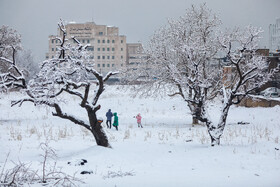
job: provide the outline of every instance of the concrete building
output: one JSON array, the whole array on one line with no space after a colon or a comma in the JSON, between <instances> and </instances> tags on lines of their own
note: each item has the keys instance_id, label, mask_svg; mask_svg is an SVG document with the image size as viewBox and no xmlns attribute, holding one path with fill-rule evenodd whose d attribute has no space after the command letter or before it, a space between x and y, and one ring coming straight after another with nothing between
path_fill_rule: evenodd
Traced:
<instances>
[{"instance_id":1,"label":"concrete building","mask_svg":"<svg viewBox=\"0 0 280 187\"><path fill-rule=\"evenodd\" d=\"M129 54L127 51L127 47L126 36L122 35L119 35L119 27L112 27L104 25L97 25L93 22L89 22L87 23L69 23L65 25L67 34L66 38L71 39L72 36L74 36L84 45L88 44L90 45L87 49L90 55L90 59L92 59L92 66L98 71L104 73L121 69L123 67L128 63ZM58 36L53 35L49 36L49 51L46 55L46 59L53 58L57 55L58 49L60 44L56 37L62 37L62 34L58 28Z\"/></svg>"},{"instance_id":2,"label":"concrete building","mask_svg":"<svg viewBox=\"0 0 280 187\"><path fill-rule=\"evenodd\" d=\"M280 18L277 19L275 24L270 24L269 27L269 48L271 52L276 52L276 50L280 50Z\"/></svg>"}]
</instances>

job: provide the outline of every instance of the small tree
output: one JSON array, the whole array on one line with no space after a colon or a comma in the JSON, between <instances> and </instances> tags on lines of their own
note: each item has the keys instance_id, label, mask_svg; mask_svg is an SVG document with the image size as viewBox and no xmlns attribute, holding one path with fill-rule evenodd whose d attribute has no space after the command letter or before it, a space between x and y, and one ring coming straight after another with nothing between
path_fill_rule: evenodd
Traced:
<instances>
[{"instance_id":1,"label":"small tree","mask_svg":"<svg viewBox=\"0 0 280 187\"><path fill-rule=\"evenodd\" d=\"M19 106L24 102L28 101L38 105L46 105L55 109L52 115L65 119L72 121L72 122L85 128L92 133L98 146L110 147L107 137L100 123L97 118L96 113L101 107L98 102L100 96L105 89L104 83L108 80L110 76L114 75L118 72L110 72L104 77L94 69L88 66L87 66L89 58L86 51L87 45L83 47L75 37L70 38L72 39L76 45L72 46L67 38L66 40L66 30L62 21L58 24L63 38L57 38L60 42L60 51L58 57L43 62L41 66L40 71L35 78L29 81L26 91L28 97L17 101L12 101L12 106L19 104ZM66 94L74 96L78 98L80 107L86 110L88 118L88 122L82 120L63 111L61 106L61 102L66 96L62 94ZM94 94L90 96L90 88L94 86L95 88ZM94 76L94 80L90 80L93 78Z\"/></svg>"},{"instance_id":2,"label":"small tree","mask_svg":"<svg viewBox=\"0 0 280 187\"><path fill-rule=\"evenodd\" d=\"M2 26L0 29L0 91L2 90L6 90L10 88L26 88L26 83L25 78L23 72L18 67L16 63L16 55L17 51L21 50L21 44L20 46L21 40L20 35L18 34L16 30L12 29L7 26Z\"/></svg>"}]
</instances>

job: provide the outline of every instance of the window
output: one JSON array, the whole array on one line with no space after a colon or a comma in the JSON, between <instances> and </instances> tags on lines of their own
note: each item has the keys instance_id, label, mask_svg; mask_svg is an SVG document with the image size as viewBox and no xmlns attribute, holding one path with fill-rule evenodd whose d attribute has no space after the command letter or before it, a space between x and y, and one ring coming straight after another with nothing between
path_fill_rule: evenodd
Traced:
<instances>
[{"instance_id":1,"label":"window","mask_svg":"<svg viewBox=\"0 0 280 187\"><path fill-rule=\"evenodd\" d=\"M90 51L94 51L94 47L87 47L87 50Z\"/></svg>"},{"instance_id":2,"label":"window","mask_svg":"<svg viewBox=\"0 0 280 187\"><path fill-rule=\"evenodd\" d=\"M112 48L112 51L115 51L115 48Z\"/></svg>"},{"instance_id":3,"label":"window","mask_svg":"<svg viewBox=\"0 0 280 187\"><path fill-rule=\"evenodd\" d=\"M51 57L54 58L54 56Z\"/></svg>"},{"instance_id":4,"label":"window","mask_svg":"<svg viewBox=\"0 0 280 187\"><path fill-rule=\"evenodd\" d=\"M113 57L112 55L112 59L115 59L114 55Z\"/></svg>"},{"instance_id":5,"label":"window","mask_svg":"<svg viewBox=\"0 0 280 187\"><path fill-rule=\"evenodd\" d=\"M123 48L121 48L121 51L123 51Z\"/></svg>"},{"instance_id":6,"label":"window","mask_svg":"<svg viewBox=\"0 0 280 187\"><path fill-rule=\"evenodd\" d=\"M107 64L107 67L110 67L110 64Z\"/></svg>"},{"instance_id":7,"label":"window","mask_svg":"<svg viewBox=\"0 0 280 187\"><path fill-rule=\"evenodd\" d=\"M105 64L102 64L102 67L105 67Z\"/></svg>"},{"instance_id":8,"label":"window","mask_svg":"<svg viewBox=\"0 0 280 187\"><path fill-rule=\"evenodd\" d=\"M102 56L102 59L105 59L105 56Z\"/></svg>"},{"instance_id":9,"label":"window","mask_svg":"<svg viewBox=\"0 0 280 187\"><path fill-rule=\"evenodd\" d=\"M110 59L110 56L107 56L107 59Z\"/></svg>"},{"instance_id":10,"label":"window","mask_svg":"<svg viewBox=\"0 0 280 187\"><path fill-rule=\"evenodd\" d=\"M100 43L100 40L98 40L98 43Z\"/></svg>"},{"instance_id":11,"label":"window","mask_svg":"<svg viewBox=\"0 0 280 187\"><path fill-rule=\"evenodd\" d=\"M98 51L100 51L100 48L98 48Z\"/></svg>"},{"instance_id":12,"label":"window","mask_svg":"<svg viewBox=\"0 0 280 187\"><path fill-rule=\"evenodd\" d=\"M56 40L56 43L58 43L58 40Z\"/></svg>"},{"instance_id":13,"label":"window","mask_svg":"<svg viewBox=\"0 0 280 187\"><path fill-rule=\"evenodd\" d=\"M107 51L110 51L110 48L107 48Z\"/></svg>"},{"instance_id":14,"label":"window","mask_svg":"<svg viewBox=\"0 0 280 187\"><path fill-rule=\"evenodd\" d=\"M112 40L112 43L115 43L115 40Z\"/></svg>"},{"instance_id":15,"label":"window","mask_svg":"<svg viewBox=\"0 0 280 187\"><path fill-rule=\"evenodd\" d=\"M121 59L123 59L123 56L121 56Z\"/></svg>"},{"instance_id":16,"label":"window","mask_svg":"<svg viewBox=\"0 0 280 187\"><path fill-rule=\"evenodd\" d=\"M98 56L98 59L100 59L100 56Z\"/></svg>"},{"instance_id":17,"label":"window","mask_svg":"<svg viewBox=\"0 0 280 187\"><path fill-rule=\"evenodd\" d=\"M103 35L103 32L99 32L99 35Z\"/></svg>"},{"instance_id":18,"label":"window","mask_svg":"<svg viewBox=\"0 0 280 187\"><path fill-rule=\"evenodd\" d=\"M87 40L87 43L90 43L90 40Z\"/></svg>"},{"instance_id":19,"label":"window","mask_svg":"<svg viewBox=\"0 0 280 187\"><path fill-rule=\"evenodd\" d=\"M105 40L102 40L102 43L105 43Z\"/></svg>"},{"instance_id":20,"label":"window","mask_svg":"<svg viewBox=\"0 0 280 187\"><path fill-rule=\"evenodd\" d=\"M105 51L105 48L102 48L102 51Z\"/></svg>"},{"instance_id":21,"label":"window","mask_svg":"<svg viewBox=\"0 0 280 187\"><path fill-rule=\"evenodd\" d=\"M123 43L123 40L121 40L121 43Z\"/></svg>"},{"instance_id":22,"label":"window","mask_svg":"<svg viewBox=\"0 0 280 187\"><path fill-rule=\"evenodd\" d=\"M54 51L54 48L52 48L52 51Z\"/></svg>"},{"instance_id":23,"label":"window","mask_svg":"<svg viewBox=\"0 0 280 187\"><path fill-rule=\"evenodd\" d=\"M82 43L85 43L85 40L83 38Z\"/></svg>"},{"instance_id":24,"label":"window","mask_svg":"<svg viewBox=\"0 0 280 187\"><path fill-rule=\"evenodd\" d=\"M107 40L107 43L110 43L110 40Z\"/></svg>"},{"instance_id":25,"label":"window","mask_svg":"<svg viewBox=\"0 0 280 187\"><path fill-rule=\"evenodd\" d=\"M100 67L100 64L98 64L98 67Z\"/></svg>"},{"instance_id":26,"label":"window","mask_svg":"<svg viewBox=\"0 0 280 187\"><path fill-rule=\"evenodd\" d=\"M46 59L50 58L48 57L50 56L46 56Z\"/></svg>"},{"instance_id":27,"label":"window","mask_svg":"<svg viewBox=\"0 0 280 187\"><path fill-rule=\"evenodd\" d=\"M114 67L114 64L112 64L112 67Z\"/></svg>"},{"instance_id":28,"label":"window","mask_svg":"<svg viewBox=\"0 0 280 187\"><path fill-rule=\"evenodd\" d=\"M93 59L94 59L94 56L91 56L88 58Z\"/></svg>"},{"instance_id":29,"label":"window","mask_svg":"<svg viewBox=\"0 0 280 187\"><path fill-rule=\"evenodd\" d=\"M52 40L52 43L54 43L54 40Z\"/></svg>"}]
</instances>

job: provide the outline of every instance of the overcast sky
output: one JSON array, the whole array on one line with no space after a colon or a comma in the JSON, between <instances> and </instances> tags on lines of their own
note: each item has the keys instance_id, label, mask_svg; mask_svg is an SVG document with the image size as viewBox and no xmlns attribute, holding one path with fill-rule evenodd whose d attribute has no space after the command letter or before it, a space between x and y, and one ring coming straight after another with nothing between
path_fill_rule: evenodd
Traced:
<instances>
[{"instance_id":1,"label":"overcast sky","mask_svg":"<svg viewBox=\"0 0 280 187\"><path fill-rule=\"evenodd\" d=\"M270 23L275 23L276 18L280 18L280 0L136 0L43 0L0 0L0 25L7 25L16 29L22 36L22 42L25 49L30 49L36 57L36 60L43 60L48 48L48 36L57 33L57 22L61 18L67 21L86 22L93 21L97 24L115 26L119 27L121 35L126 35L128 43L139 42L146 43L155 30L166 23L167 18L177 18L184 14L185 10L193 4L198 5L205 2L210 9L220 17L224 27L244 27L249 24L260 27L264 30L263 39L261 42L261 47L268 46L268 27Z\"/></svg>"}]
</instances>

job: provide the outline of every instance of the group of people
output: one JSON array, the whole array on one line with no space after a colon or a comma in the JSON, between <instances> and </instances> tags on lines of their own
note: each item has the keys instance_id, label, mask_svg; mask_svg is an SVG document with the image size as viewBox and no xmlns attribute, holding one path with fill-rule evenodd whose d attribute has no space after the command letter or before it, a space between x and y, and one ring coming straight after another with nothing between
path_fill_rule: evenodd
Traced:
<instances>
[{"instance_id":1,"label":"group of people","mask_svg":"<svg viewBox=\"0 0 280 187\"><path fill-rule=\"evenodd\" d=\"M117 113L116 112L114 113L111 112L111 110L110 108L106 114L106 118L107 118L106 122L107 128L110 128L111 129L112 124L116 129L117 131L118 129L118 125L119 125ZM139 127L143 128L141 121L142 118L140 114L140 113L136 115L138 116L134 117L137 119L138 128ZM112 117L114 117L113 125L112 123Z\"/></svg>"}]
</instances>

